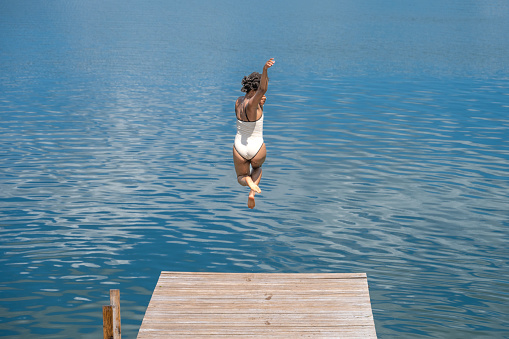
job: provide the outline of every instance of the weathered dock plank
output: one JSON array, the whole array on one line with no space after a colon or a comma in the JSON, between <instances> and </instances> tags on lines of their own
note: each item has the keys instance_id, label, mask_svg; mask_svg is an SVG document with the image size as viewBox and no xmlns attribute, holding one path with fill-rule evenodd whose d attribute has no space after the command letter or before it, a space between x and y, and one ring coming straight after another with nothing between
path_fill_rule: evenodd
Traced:
<instances>
[{"instance_id":1,"label":"weathered dock plank","mask_svg":"<svg viewBox=\"0 0 509 339\"><path fill-rule=\"evenodd\" d=\"M370 301L366 273L319 273L315 274L273 273L206 273L162 272L153 294L138 334L138 339L159 338L203 338L207 337L220 338L245 337L296 338L302 337L323 338L376 338L376 334Z\"/></svg>"}]
</instances>

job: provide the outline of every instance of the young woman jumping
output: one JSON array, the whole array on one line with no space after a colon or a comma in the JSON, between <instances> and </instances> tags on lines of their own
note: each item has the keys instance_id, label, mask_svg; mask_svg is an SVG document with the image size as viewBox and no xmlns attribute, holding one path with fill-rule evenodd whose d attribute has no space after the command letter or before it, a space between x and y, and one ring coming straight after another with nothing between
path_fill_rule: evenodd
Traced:
<instances>
[{"instance_id":1,"label":"young woman jumping","mask_svg":"<svg viewBox=\"0 0 509 339\"><path fill-rule=\"evenodd\" d=\"M233 157L238 183L244 186L249 186L250 190L248 198L248 207L252 209L255 207L255 193L261 193L259 186L262 174L261 167L265 160L266 156L266 147L263 138L263 106L266 99L265 94L268 88L268 80L267 71L275 62L273 57L264 64L262 74L255 72L243 78L241 91L246 93L245 96L241 96L236 100L235 109L237 121L237 133L235 139L233 150Z\"/></svg>"}]
</instances>

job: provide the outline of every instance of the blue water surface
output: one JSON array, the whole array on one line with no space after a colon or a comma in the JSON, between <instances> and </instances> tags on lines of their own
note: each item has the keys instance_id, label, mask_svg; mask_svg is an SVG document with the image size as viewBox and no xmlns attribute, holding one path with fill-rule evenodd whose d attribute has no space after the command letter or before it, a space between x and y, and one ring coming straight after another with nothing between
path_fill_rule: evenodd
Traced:
<instances>
[{"instance_id":1,"label":"blue water surface","mask_svg":"<svg viewBox=\"0 0 509 339\"><path fill-rule=\"evenodd\" d=\"M263 272L367 272L376 330L379 338L509 338L509 130L509 4L506 0L326 1L190 1L0 0L0 336L18 338L97 338L102 336L102 306L108 304L109 289L120 289L123 338L135 338L160 271ZM268 153L254 211L246 208L248 191L236 183L232 160L232 147L235 130L234 100L239 96L242 76L259 70L270 56L275 58L265 109L265 137Z\"/></svg>"}]
</instances>

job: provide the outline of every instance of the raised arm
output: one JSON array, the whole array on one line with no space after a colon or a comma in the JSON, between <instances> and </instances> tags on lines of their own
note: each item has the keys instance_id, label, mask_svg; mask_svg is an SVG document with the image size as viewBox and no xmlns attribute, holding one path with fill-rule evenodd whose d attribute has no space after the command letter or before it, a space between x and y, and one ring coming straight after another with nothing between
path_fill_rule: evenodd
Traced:
<instances>
[{"instance_id":1,"label":"raised arm","mask_svg":"<svg viewBox=\"0 0 509 339\"><path fill-rule=\"evenodd\" d=\"M248 103L246 108L247 112L246 113L250 116L256 117L257 108L268 89L268 77L267 70L275 64L274 58L270 58L264 65L259 87L255 94Z\"/></svg>"}]
</instances>

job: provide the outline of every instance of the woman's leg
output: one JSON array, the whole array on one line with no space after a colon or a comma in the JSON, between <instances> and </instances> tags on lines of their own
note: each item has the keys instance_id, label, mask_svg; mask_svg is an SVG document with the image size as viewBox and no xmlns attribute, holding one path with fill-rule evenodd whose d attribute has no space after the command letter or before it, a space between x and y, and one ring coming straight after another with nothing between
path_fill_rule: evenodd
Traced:
<instances>
[{"instance_id":1,"label":"woman's leg","mask_svg":"<svg viewBox=\"0 0 509 339\"><path fill-rule=\"evenodd\" d=\"M264 162L266 158L266 147L264 142L258 152L250 161L253 168L254 169L261 167Z\"/></svg>"},{"instance_id":2,"label":"woman's leg","mask_svg":"<svg viewBox=\"0 0 509 339\"><path fill-rule=\"evenodd\" d=\"M258 193L262 192L261 191L258 186L254 182L250 173L250 161L245 159L237 152L235 148L233 148L233 157L235 169L237 176L238 183L244 186L249 186L253 190Z\"/></svg>"},{"instance_id":3,"label":"woman's leg","mask_svg":"<svg viewBox=\"0 0 509 339\"><path fill-rule=\"evenodd\" d=\"M251 165L253 169L251 173L251 178L256 186L258 187L262 176L262 169L261 167L265 160L266 156L266 148L264 143L259 151L253 159L251 159ZM261 190L256 191L251 188L248 199L248 207L252 209L255 207L255 193L261 193Z\"/></svg>"},{"instance_id":4,"label":"woman's leg","mask_svg":"<svg viewBox=\"0 0 509 339\"><path fill-rule=\"evenodd\" d=\"M251 177L254 183L258 186L261 179L262 173L262 169L263 168L260 167L253 169L251 173ZM257 192L252 189L251 188L248 198L248 207L252 209L255 207L255 194L262 192Z\"/></svg>"}]
</instances>

